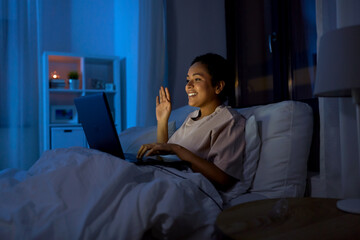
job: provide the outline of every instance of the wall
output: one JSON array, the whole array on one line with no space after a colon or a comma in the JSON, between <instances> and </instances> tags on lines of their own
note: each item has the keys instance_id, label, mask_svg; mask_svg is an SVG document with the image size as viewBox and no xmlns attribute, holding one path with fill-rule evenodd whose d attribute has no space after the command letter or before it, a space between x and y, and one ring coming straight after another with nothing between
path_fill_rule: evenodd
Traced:
<instances>
[{"instance_id":1,"label":"wall","mask_svg":"<svg viewBox=\"0 0 360 240\"><path fill-rule=\"evenodd\" d=\"M83 54L110 55L114 55L114 14L114 0L106 1L106 5L101 1L61 0L52 0L50 1L42 0L42 7L41 11L42 23L42 51L52 51L69 52Z\"/></svg>"},{"instance_id":2,"label":"wall","mask_svg":"<svg viewBox=\"0 0 360 240\"><path fill-rule=\"evenodd\" d=\"M187 97L184 90L186 81L186 75L190 64L194 57L200 54L211 52L218 53L226 57L225 11L223 1L213 0L183 0L179 1L173 0L166 1L167 7L167 38L168 60L168 86L172 96L173 109L187 105ZM122 73L123 89L127 89L123 93L123 106L126 110L125 128L136 125L137 88L139 55L138 49L139 43L139 9L140 1L115 0L115 53L122 58Z\"/></svg>"},{"instance_id":3,"label":"wall","mask_svg":"<svg viewBox=\"0 0 360 240\"><path fill-rule=\"evenodd\" d=\"M168 86L172 96L173 109L187 105L187 97L184 90L186 81L186 75L190 64L194 57L203 53L212 52L218 53L226 57L225 11L224 2L216 0L183 0L179 1L175 0L166 0L167 9L167 38L168 60ZM138 50L139 42L139 6L142 1L115 0L115 53L122 58L122 75L123 89L127 89L123 93L123 106L126 110L126 117L123 128L127 128L136 125L137 86L138 76L138 72L139 54Z\"/></svg>"},{"instance_id":4,"label":"wall","mask_svg":"<svg viewBox=\"0 0 360 240\"><path fill-rule=\"evenodd\" d=\"M114 0L101 1L97 0L88 1L78 0L72 0L71 13L71 18L72 34L71 45L72 52L76 52L89 54L106 55L114 55L115 44L114 41Z\"/></svg>"},{"instance_id":5,"label":"wall","mask_svg":"<svg viewBox=\"0 0 360 240\"><path fill-rule=\"evenodd\" d=\"M123 116L122 127L123 129L136 125L136 119L137 92L138 66L139 24L139 0L134 0L130 1L126 0L115 0L115 53L116 55L121 57L121 66L122 96L122 108L125 109L125 116Z\"/></svg>"},{"instance_id":6,"label":"wall","mask_svg":"<svg viewBox=\"0 0 360 240\"><path fill-rule=\"evenodd\" d=\"M71 34L72 30L71 17L71 0L57 0L49 1L43 0L40 3L41 25L40 29L41 31L41 43L42 41L40 52L47 51L58 51L71 52Z\"/></svg>"},{"instance_id":7,"label":"wall","mask_svg":"<svg viewBox=\"0 0 360 240\"><path fill-rule=\"evenodd\" d=\"M50 51L71 52L81 54L110 55L120 56L121 60L122 94L122 104L125 114L123 122L123 129L136 125L137 83L138 79L139 9L140 0L108 0L104 2L99 0L86 1L78 0L42 0L41 8L42 28L42 51ZM187 97L184 90L188 68L194 57L207 52L214 52L226 56L225 14L223 1L213 0L167 0L167 14L168 67L168 80L173 102L173 109L187 104Z\"/></svg>"},{"instance_id":8,"label":"wall","mask_svg":"<svg viewBox=\"0 0 360 240\"><path fill-rule=\"evenodd\" d=\"M167 30L169 73L168 77L169 81L169 88L173 103L173 109L187 105L187 96L185 92L186 77L191 61L197 56L209 52L218 53L226 58L226 42L225 19L225 10L224 1L214 0L183 0L179 1L175 0L167 0Z\"/></svg>"}]
</instances>

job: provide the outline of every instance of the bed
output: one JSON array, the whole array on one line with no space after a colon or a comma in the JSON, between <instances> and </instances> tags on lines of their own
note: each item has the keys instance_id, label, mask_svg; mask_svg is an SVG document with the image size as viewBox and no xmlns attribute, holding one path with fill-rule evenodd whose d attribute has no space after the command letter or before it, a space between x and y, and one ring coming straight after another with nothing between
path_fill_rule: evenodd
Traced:
<instances>
[{"instance_id":1,"label":"bed","mask_svg":"<svg viewBox=\"0 0 360 240\"><path fill-rule=\"evenodd\" d=\"M305 103L293 101L284 101L277 103L241 109L236 109L247 118L245 131L246 147L243 172L244 178L240 188L233 188L230 199L226 193L218 192L211 183L199 173L194 173L189 169L180 170L163 166L139 166L119 159L108 154L91 149L76 147L46 151L28 171L13 169L6 169L0 172L0 235L2 239L209 239L214 238L214 224L217 216L225 208L244 202L268 198L289 197L303 197L306 183L307 163L311 143L313 122L312 109ZM156 141L156 127L132 127L119 134L125 152L136 152L141 144ZM179 128L189 112L194 111L192 107L186 106L172 111L169 123L169 135Z\"/></svg>"}]
</instances>

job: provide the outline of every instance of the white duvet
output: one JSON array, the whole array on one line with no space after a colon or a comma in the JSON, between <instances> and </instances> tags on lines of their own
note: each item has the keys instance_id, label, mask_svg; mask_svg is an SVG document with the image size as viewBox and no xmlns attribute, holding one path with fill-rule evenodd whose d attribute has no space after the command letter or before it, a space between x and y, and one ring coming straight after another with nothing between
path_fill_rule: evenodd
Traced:
<instances>
[{"instance_id":1,"label":"white duvet","mask_svg":"<svg viewBox=\"0 0 360 240\"><path fill-rule=\"evenodd\" d=\"M138 166L107 154L94 150L83 148L71 148L47 151L27 172L10 169L0 172L0 239L138 239L147 238L170 239L212 239L215 219L221 210L222 202L220 195L207 179L200 174L163 167L147 166Z\"/></svg>"}]
</instances>

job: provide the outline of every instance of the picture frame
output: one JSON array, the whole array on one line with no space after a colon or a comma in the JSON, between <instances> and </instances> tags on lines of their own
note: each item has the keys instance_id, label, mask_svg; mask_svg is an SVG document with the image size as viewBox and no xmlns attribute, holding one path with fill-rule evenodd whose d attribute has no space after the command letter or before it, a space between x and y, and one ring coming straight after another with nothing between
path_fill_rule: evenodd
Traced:
<instances>
[{"instance_id":1,"label":"picture frame","mask_svg":"<svg viewBox=\"0 0 360 240\"><path fill-rule=\"evenodd\" d=\"M78 119L77 112L75 106L69 105L55 105L51 106L51 123L74 123L72 124L78 123Z\"/></svg>"}]
</instances>

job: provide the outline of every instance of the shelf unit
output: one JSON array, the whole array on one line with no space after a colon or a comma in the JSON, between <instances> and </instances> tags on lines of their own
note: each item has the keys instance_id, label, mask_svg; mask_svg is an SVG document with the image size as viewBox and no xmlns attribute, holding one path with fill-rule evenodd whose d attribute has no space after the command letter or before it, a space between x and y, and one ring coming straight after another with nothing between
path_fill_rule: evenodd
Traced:
<instances>
[{"instance_id":1,"label":"shelf unit","mask_svg":"<svg viewBox=\"0 0 360 240\"><path fill-rule=\"evenodd\" d=\"M80 123L78 121L74 103L74 99L78 97L101 92L105 92L107 96L117 131L121 131L121 122L120 73L120 61L118 57L108 56L84 56L67 53L53 52L44 52L43 57L43 65L41 95L40 103L41 119L40 139L41 143L41 152L51 149L75 146L87 146L87 142ZM68 84L67 74L72 71L76 71L79 75L79 81L78 88L74 88ZM60 79L64 79L65 85L59 87L49 86L53 71L56 71Z\"/></svg>"}]
</instances>

